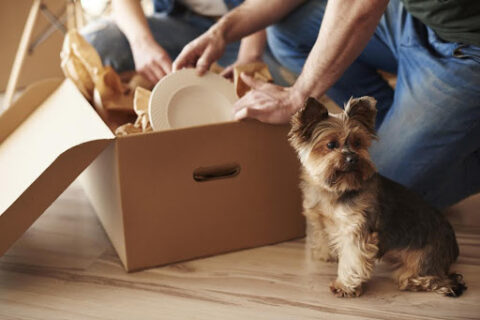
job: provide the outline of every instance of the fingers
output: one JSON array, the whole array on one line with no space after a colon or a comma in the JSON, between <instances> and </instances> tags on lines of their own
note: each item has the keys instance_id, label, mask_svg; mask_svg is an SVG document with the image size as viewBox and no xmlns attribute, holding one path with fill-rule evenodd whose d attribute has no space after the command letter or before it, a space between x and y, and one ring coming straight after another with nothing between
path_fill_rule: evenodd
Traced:
<instances>
[{"instance_id":1,"label":"fingers","mask_svg":"<svg viewBox=\"0 0 480 320\"><path fill-rule=\"evenodd\" d=\"M247 118L251 118L268 123L287 123L290 119L290 115L286 113L284 108L280 104L285 100L283 96L280 100L275 99L259 90L251 90L234 104L234 119L239 120Z\"/></svg>"},{"instance_id":2,"label":"fingers","mask_svg":"<svg viewBox=\"0 0 480 320\"><path fill-rule=\"evenodd\" d=\"M246 118L253 118L258 119L264 111L262 106L264 101L265 102L260 93L251 91L244 96L240 99L234 104L234 120L240 120Z\"/></svg>"},{"instance_id":3,"label":"fingers","mask_svg":"<svg viewBox=\"0 0 480 320\"><path fill-rule=\"evenodd\" d=\"M144 66L141 70L138 70L140 74L154 84L155 84L160 80L166 75L169 73L168 68L166 71L165 69L168 65L163 64L162 66L159 61L153 61L148 65Z\"/></svg>"},{"instance_id":4,"label":"fingers","mask_svg":"<svg viewBox=\"0 0 480 320\"><path fill-rule=\"evenodd\" d=\"M152 71L156 78L156 82L157 82L163 78L166 74L166 73L157 61L153 61L151 65L150 66L150 70Z\"/></svg>"},{"instance_id":5,"label":"fingers","mask_svg":"<svg viewBox=\"0 0 480 320\"><path fill-rule=\"evenodd\" d=\"M166 74L168 74L172 72L172 61L170 57L165 53L157 62L158 64L163 70Z\"/></svg>"},{"instance_id":6,"label":"fingers","mask_svg":"<svg viewBox=\"0 0 480 320\"><path fill-rule=\"evenodd\" d=\"M224 43L217 36L213 36L208 32L185 46L173 64L173 71L188 67L196 67L197 71L197 74L202 75L208 70L213 62L223 54L224 48Z\"/></svg>"},{"instance_id":7,"label":"fingers","mask_svg":"<svg viewBox=\"0 0 480 320\"><path fill-rule=\"evenodd\" d=\"M175 60L172 67L173 71L177 71L184 68L189 67L194 67L195 63L198 58L198 53L197 55L195 46L190 43L185 46Z\"/></svg>"},{"instance_id":8,"label":"fingers","mask_svg":"<svg viewBox=\"0 0 480 320\"><path fill-rule=\"evenodd\" d=\"M256 119L262 121L264 112L262 110L256 109L250 107L246 107L241 109L237 112L234 115L234 120L240 120L248 118L251 118Z\"/></svg>"},{"instance_id":9,"label":"fingers","mask_svg":"<svg viewBox=\"0 0 480 320\"><path fill-rule=\"evenodd\" d=\"M177 56L172 65L173 72L174 72L183 68L184 64L185 56L184 58L185 54L184 52L186 47L184 47L178 56Z\"/></svg>"},{"instance_id":10,"label":"fingers","mask_svg":"<svg viewBox=\"0 0 480 320\"><path fill-rule=\"evenodd\" d=\"M198 60L196 66L197 71L198 75L202 75L206 73L210 67L214 60L213 58L214 54L214 51L212 46L208 46L201 56Z\"/></svg>"},{"instance_id":11,"label":"fingers","mask_svg":"<svg viewBox=\"0 0 480 320\"><path fill-rule=\"evenodd\" d=\"M159 81L158 80L154 73L149 69L145 68L141 70L139 70L139 73L152 83L155 84Z\"/></svg>"},{"instance_id":12,"label":"fingers","mask_svg":"<svg viewBox=\"0 0 480 320\"><path fill-rule=\"evenodd\" d=\"M258 91L250 90L252 91L247 92L243 97L236 101L236 102L233 107L234 108L234 112L238 112L242 109L247 108L257 107L263 103L265 99L262 93Z\"/></svg>"}]
</instances>

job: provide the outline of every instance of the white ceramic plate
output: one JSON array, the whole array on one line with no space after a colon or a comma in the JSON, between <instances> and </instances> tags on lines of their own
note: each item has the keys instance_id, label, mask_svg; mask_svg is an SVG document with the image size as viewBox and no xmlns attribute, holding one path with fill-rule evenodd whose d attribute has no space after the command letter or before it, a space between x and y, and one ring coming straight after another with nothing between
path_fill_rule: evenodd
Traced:
<instances>
[{"instance_id":1,"label":"white ceramic plate","mask_svg":"<svg viewBox=\"0 0 480 320\"><path fill-rule=\"evenodd\" d=\"M153 130L161 130L181 128L229 121L233 119L233 105L237 99L233 84L221 76L214 73L210 72L201 77L197 76L195 69L182 69L163 78L153 89L149 102L149 108L148 113Z\"/></svg>"}]
</instances>

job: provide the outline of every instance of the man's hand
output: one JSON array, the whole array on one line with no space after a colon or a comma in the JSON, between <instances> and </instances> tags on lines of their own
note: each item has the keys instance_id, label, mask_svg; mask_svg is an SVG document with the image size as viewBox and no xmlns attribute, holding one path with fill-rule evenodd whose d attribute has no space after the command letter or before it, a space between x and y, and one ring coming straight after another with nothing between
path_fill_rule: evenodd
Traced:
<instances>
[{"instance_id":1,"label":"man's hand","mask_svg":"<svg viewBox=\"0 0 480 320\"><path fill-rule=\"evenodd\" d=\"M136 70L142 75L154 84L155 84L166 75L172 71L172 62L167 52L153 40L148 41L143 41L139 43L136 43L131 46Z\"/></svg>"},{"instance_id":2,"label":"man's hand","mask_svg":"<svg viewBox=\"0 0 480 320\"><path fill-rule=\"evenodd\" d=\"M261 30L274 22L279 20L286 15L305 0L271 0L267 1L261 0L250 0L244 2L239 6L225 15L205 33L187 45L176 59L173 65L173 71L188 67L196 67L199 75L204 74L209 68L213 62L217 60L223 55L227 43L237 41L246 36Z\"/></svg>"},{"instance_id":3,"label":"man's hand","mask_svg":"<svg viewBox=\"0 0 480 320\"><path fill-rule=\"evenodd\" d=\"M139 0L112 0L113 11L113 15L118 26L128 39L132 52L136 70L155 85L162 77L171 72L171 68L172 62L167 52L157 44L152 34Z\"/></svg>"},{"instance_id":4,"label":"man's hand","mask_svg":"<svg viewBox=\"0 0 480 320\"><path fill-rule=\"evenodd\" d=\"M238 120L246 118L253 118L266 123L279 124L288 123L291 117L304 103L305 97L293 87L283 87L257 80L243 73L241 75L243 81L253 89L235 103L234 108L235 113L234 118Z\"/></svg>"},{"instance_id":5,"label":"man's hand","mask_svg":"<svg viewBox=\"0 0 480 320\"><path fill-rule=\"evenodd\" d=\"M185 46L173 64L173 70L176 71L183 68L190 67L196 68L199 75L203 75L210 67L212 63L216 61L223 55L226 46L226 42L221 31L216 28L212 28L205 33Z\"/></svg>"}]
</instances>

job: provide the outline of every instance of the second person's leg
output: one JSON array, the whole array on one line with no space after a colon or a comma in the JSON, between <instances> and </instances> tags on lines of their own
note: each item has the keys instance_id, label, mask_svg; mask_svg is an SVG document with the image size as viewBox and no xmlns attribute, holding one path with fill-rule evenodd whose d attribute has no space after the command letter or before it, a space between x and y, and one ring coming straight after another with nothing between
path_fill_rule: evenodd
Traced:
<instances>
[{"instance_id":1,"label":"second person's leg","mask_svg":"<svg viewBox=\"0 0 480 320\"><path fill-rule=\"evenodd\" d=\"M379 126L393 101L393 90L377 71L379 69L395 73L397 66L395 57L385 42L376 33L362 53L327 93L340 107L352 96L370 95L376 98L378 102L377 108L379 109L377 120ZM282 65L294 72L299 74L317 38L319 30L325 11L327 1L317 0L312 0L304 3L285 18L273 26L268 28L268 41L273 54Z\"/></svg>"},{"instance_id":2,"label":"second person's leg","mask_svg":"<svg viewBox=\"0 0 480 320\"><path fill-rule=\"evenodd\" d=\"M378 132L379 141L372 146L372 157L380 172L390 178L422 194L427 201L440 208L448 206L480 190L480 48L471 46L462 47L458 44L440 40L433 31L406 13L405 26L397 43L399 69L394 102Z\"/></svg>"},{"instance_id":3,"label":"second person's leg","mask_svg":"<svg viewBox=\"0 0 480 320\"><path fill-rule=\"evenodd\" d=\"M184 46L207 30L215 21L187 11L170 16L158 13L146 18L150 29L157 43L166 50L172 60L180 53ZM101 57L104 64L112 66L116 71L120 72L134 70L135 68L133 57L129 42L123 33L112 20L102 20L86 27L82 32L87 41L93 45ZM225 66L235 61L237 55L239 42L228 45L224 55L219 62Z\"/></svg>"}]
</instances>

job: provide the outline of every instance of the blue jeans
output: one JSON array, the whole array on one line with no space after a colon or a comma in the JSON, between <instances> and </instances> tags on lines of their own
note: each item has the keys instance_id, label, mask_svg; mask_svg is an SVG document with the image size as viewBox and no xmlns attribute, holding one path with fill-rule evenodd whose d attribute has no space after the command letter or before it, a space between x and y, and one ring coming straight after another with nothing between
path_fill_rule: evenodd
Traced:
<instances>
[{"instance_id":1,"label":"blue jeans","mask_svg":"<svg viewBox=\"0 0 480 320\"><path fill-rule=\"evenodd\" d=\"M215 20L200 16L187 10L180 13L169 15L161 13L157 13L147 18L149 26L155 39L168 53L172 60L179 54L185 45L199 36L210 28L215 22ZM135 68L133 57L129 43L127 39L113 21L101 20L88 25L82 32L86 40L94 46L102 59L104 65L109 65L119 72L134 70ZM279 70L280 65L267 50L263 57L264 62L268 65L275 82L282 85L286 85L285 80L281 76ZM222 66L228 66L236 60L240 42L236 42L228 45L224 54L218 62Z\"/></svg>"},{"instance_id":2,"label":"blue jeans","mask_svg":"<svg viewBox=\"0 0 480 320\"><path fill-rule=\"evenodd\" d=\"M432 30L410 15L399 0L391 0L373 36L362 53L326 94L340 106L352 96L370 95L378 100L377 126L379 141L373 144L370 151L373 159L380 173L416 191L432 204L440 208L451 205L468 196L480 191L480 48L440 40ZM274 55L280 63L295 73L299 74L316 39L325 10L326 1L310 0L303 4L283 20L268 29L268 42ZM378 69L397 74L397 83L394 91L378 73Z\"/></svg>"}]
</instances>

